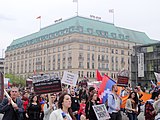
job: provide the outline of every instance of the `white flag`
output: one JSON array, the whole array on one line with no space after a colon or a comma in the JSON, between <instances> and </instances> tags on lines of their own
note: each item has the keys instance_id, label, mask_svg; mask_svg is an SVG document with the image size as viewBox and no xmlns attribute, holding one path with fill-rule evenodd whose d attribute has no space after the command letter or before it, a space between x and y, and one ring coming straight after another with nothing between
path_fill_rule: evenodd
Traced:
<instances>
[{"instance_id":1,"label":"white flag","mask_svg":"<svg viewBox=\"0 0 160 120\"><path fill-rule=\"evenodd\" d=\"M78 2L78 0L73 0L73 2Z\"/></svg>"},{"instance_id":2,"label":"white flag","mask_svg":"<svg viewBox=\"0 0 160 120\"><path fill-rule=\"evenodd\" d=\"M160 81L160 73L158 73L154 72L156 78L159 83Z\"/></svg>"},{"instance_id":3,"label":"white flag","mask_svg":"<svg viewBox=\"0 0 160 120\"><path fill-rule=\"evenodd\" d=\"M109 9L109 13L114 13L114 9Z\"/></svg>"}]
</instances>

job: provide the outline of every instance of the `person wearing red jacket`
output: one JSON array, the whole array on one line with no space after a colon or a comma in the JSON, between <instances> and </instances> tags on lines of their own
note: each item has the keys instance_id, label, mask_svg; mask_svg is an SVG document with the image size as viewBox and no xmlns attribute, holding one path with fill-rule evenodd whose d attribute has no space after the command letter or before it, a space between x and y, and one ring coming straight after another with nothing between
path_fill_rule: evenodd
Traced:
<instances>
[{"instance_id":1,"label":"person wearing red jacket","mask_svg":"<svg viewBox=\"0 0 160 120\"><path fill-rule=\"evenodd\" d=\"M78 111L78 114L79 116L84 115L85 117L85 111L86 103L85 105L86 101L83 97L81 100L80 107Z\"/></svg>"}]
</instances>

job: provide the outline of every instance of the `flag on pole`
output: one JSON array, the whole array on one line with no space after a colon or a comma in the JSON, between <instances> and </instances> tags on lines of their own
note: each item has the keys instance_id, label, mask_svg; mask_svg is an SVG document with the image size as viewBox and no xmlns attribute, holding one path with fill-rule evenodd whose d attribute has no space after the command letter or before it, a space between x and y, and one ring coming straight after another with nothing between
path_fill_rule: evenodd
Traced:
<instances>
[{"instance_id":1,"label":"flag on pole","mask_svg":"<svg viewBox=\"0 0 160 120\"><path fill-rule=\"evenodd\" d=\"M109 13L114 13L114 9L109 9Z\"/></svg>"},{"instance_id":2,"label":"flag on pole","mask_svg":"<svg viewBox=\"0 0 160 120\"><path fill-rule=\"evenodd\" d=\"M78 2L78 0L73 0L73 2Z\"/></svg>"},{"instance_id":3,"label":"flag on pole","mask_svg":"<svg viewBox=\"0 0 160 120\"><path fill-rule=\"evenodd\" d=\"M96 70L96 73L97 81L102 81L102 77L103 78L98 70Z\"/></svg>"},{"instance_id":4,"label":"flag on pole","mask_svg":"<svg viewBox=\"0 0 160 120\"><path fill-rule=\"evenodd\" d=\"M105 103L108 98L108 94L110 94L112 87L112 86L116 84L116 82L109 77L105 75L104 74L102 82L98 91L98 95L99 97L102 101L102 103Z\"/></svg>"},{"instance_id":5,"label":"flag on pole","mask_svg":"<svg viewBox=\"0 0 160 120\"><path fill-rule=\"evenodd\" d=\"M154 74L157 80L157 82L160 82L160 73L158 73L154 72Z\"/></svg>"},{"instance_id":6,"label":"flag on pole","mask_svg":"<svg viewBox=\"0 0 160 120\"><path fill-rule=\"evenodd\" d=\"M41 16L39 16L35 19L41 19Z\"/></svg>"}]
</instances>

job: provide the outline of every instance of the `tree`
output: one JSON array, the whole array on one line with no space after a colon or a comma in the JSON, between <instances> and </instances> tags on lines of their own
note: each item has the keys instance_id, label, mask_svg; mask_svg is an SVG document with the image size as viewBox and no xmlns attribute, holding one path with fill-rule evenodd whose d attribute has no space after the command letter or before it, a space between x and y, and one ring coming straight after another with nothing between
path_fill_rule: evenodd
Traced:
<instances>
[{"instance_id":1,"label":"tree","mask_svg":"<svg viewBox=\"0 0 160 120\"><path fill-rule=\"evenodd\" d=\"M11 81L10 82L14 85L19 86L23 87L21 86L26 86L26 81L23 77L12 74L5 74L5 78L10 78Z\"/></svg>"}]
</instances>

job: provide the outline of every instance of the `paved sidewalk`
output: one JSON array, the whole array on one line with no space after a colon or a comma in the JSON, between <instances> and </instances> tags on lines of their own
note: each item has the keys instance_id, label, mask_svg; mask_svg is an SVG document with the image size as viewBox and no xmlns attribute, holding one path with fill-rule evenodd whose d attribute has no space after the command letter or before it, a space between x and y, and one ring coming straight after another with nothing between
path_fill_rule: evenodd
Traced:
<instances>
[{"instance_id":1,"label":"paved sidewalk","mask_svg":"<svg viewBox=\"0 0 160 120\"><path fill-rule=\"evenodd\" d=\"M0 120L2 120L3 114L0 114Z\"/></svg>"}]
</instances>

